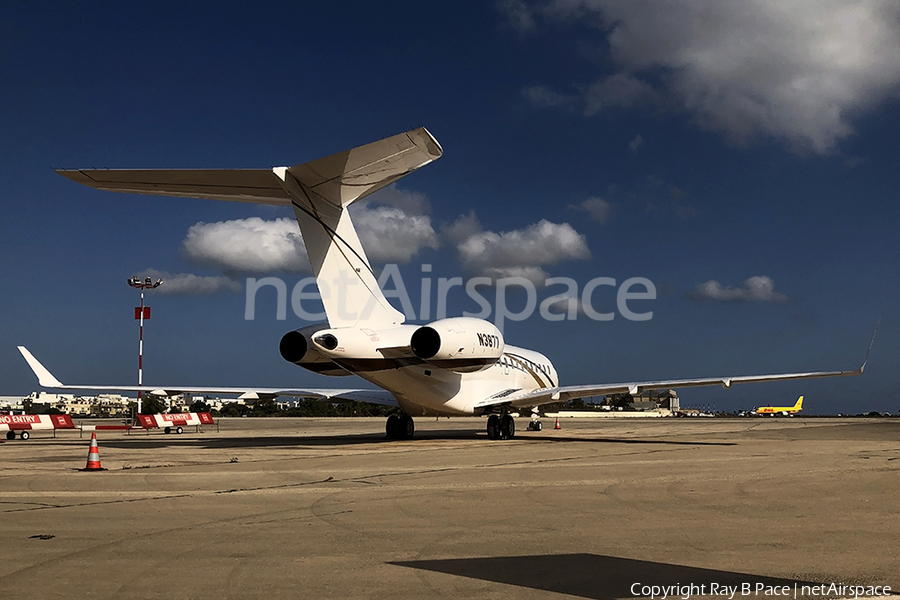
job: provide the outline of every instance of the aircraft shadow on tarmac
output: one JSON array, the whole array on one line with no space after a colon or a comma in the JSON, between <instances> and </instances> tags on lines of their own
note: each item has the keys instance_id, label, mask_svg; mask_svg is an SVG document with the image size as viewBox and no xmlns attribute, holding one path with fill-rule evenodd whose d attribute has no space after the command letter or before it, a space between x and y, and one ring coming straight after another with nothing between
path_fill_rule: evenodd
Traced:
<instances>
[{"instance_id":1,"label":"aircraft shadow on tarmac","mask_svg":"<svg viewBox=\"0 0 900 600\"><path fill-rule=\"evenodd\" d=\"M376 443L397 444L397 441L387 439L383 432L359 434L317 435L305 435L301 433L294 435L261 435L254 437L234 437L219 433L195 435L136 434L125 438L103 440L103 445L116 448L136 448L155 449L173 446L202 448L206 449L295 447L316 446L347 446ZM703 441L614 438L561 437L556 435L525 434L516 436L515 441L628 444L710 446L734 446L736 442L711 442ZM429 430L417 433L413 440L399 443L412 445L417 442L463 440L475 440L486 437L481 431L453 430Z\"/></svg>"},{"instance_id":2,"label":"aircraft shadow on tarmac","mask_svg":"<svg viewBox=\"0 0 900 600\"><path fill-rule=\"evenodd\" d=\"M773 598L764 594L764 588L774 586L789 586L791 597L796 583L800 599L801 586L822 584L773 577L592 554L565 554L560 555L526 556L400 561L387 564L489 581L599 600L611 600L649 596L649 592L641 594L641 586L705 585L705 595L694 589L690 596L710 595L710 583L739 587L733 598ZM741 595L741 584L750 584L751 594ZM689 592L683 590L680 594L670 594L673 600L677 600ZM765 587L756 593L757 584ZM803 595L804 600L815 596Z\"/></svg>"}]
</instances>

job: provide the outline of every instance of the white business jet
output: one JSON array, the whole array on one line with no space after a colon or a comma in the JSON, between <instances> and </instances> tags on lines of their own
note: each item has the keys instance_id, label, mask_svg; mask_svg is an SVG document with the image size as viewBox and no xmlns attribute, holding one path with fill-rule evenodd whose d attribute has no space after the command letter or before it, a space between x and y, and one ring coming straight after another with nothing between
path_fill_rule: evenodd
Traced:
<instances>
[{"instance_id":1,"label":"white business jet","mask_svg":"<svg viewBox=\"0 0 900 600\"><path fill-rule=\"evenodd\" d=\"M334 376L356 375L377 386L380 390L344 389L203 388L187 386L141 386L154 394L202 393L237 394L246 399L271 398L282 395L301 396L334 402L355 400L398 407L402 413L389 416L385 429L390 438L411 438L415 432L413 416L487 415L487 434L490 439L507 439L515 436L515 423L510 413L524 408L536 415L539 405L584 397L626 393L635 395L647 390L759 382L855 375L862 374L869 355L856 371L817 372L568 386L561 386L553 363L540 352L508 345L496 325L481 319L460 317L442 319L423 326L404 324L404 315L389 304L381 291L348 212L348 206L441 157L442 147L424 127L297 166L239 170L59 170L60 174L76 182L102 190L130 193L203 198L293 207L325 308L327 323L313 324L285 334L279 345L283 359L319 374ZM62 385L25 347L18 347L44 388L139 390L137 386ZM531 429L540 428L539 421L533 420Z\"/></svg>"}]
</instances>

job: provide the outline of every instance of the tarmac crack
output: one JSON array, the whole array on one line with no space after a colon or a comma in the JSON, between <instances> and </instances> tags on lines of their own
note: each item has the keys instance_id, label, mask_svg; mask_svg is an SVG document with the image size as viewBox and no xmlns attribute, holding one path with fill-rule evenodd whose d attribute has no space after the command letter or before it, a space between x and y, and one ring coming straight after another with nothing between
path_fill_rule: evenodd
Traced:
<instances>
[{"instance_id":1,"label":"tarmac crack","mask_svg":"<svg viewBox=\"0 0 900 600\"><path fill-rule=\"evenodd\" d=\"M314 485L336 481L333 477L329 477L323 480L294 483L267 486L263 486L251 488L238 488L213 492L215 494L225 494L243 492L248 492L270 490L305 486Z\"/></svg>"},{"instance_id":2,"label":"tarmac crack","mask_svg":"<svg viewBox=\"0 0 900 600\"><path fill-rule=\"evenodd\" d=\"M40 510L73 508L91 506L119 504L123 504L153 500L170 499L191 497L195 494L179 494L175 495L166 495L141 498L122 499L116 500L89 502L70 504L42 504L35 506L25 508L6 510L0 510L0 513L9 513L35 511Z\"/></svg>"}]
</instances>

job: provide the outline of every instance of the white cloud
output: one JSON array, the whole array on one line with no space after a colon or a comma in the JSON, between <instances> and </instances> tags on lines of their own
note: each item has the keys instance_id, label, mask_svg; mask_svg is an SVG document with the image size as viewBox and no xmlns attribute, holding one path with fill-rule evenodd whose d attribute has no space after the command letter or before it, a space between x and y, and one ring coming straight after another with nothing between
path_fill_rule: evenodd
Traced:
<instances>
[{"instance_id":1,"label":"white cloud","mask_svg":"<svg viewBox=\"0 0 900 600\"><path fill-rule=\"evenodd\" d=\"M216 268L227 274L247 273L294 272L310 272L310 265L298 224L294 218L284 217L268 220L257 217L210 223L199 222L190 227L182 245L182 251L187 258L199 264ZM366 255L374 262L408 262L421 248L438 248L438 237L427 214L431 206L424 194L400 190L392 185L351 206L351 214Z\"/></svg>"},{"instance_id":2,"label":"white cloud","mask_svg":"<svg viewBox=\"0 0 900 600\"><path fill-rule=\"evenodd\" d=\"M585 238L567 223L558 224L543 220L524 228L500 233L482 230L475 216L470 213L445 230L445 235L457 243L459 259L464 266L476 274L495 279L505 277L523 277L542 286L548 275L543 267L567 260L587 259L591 256Z\"/></svg>"},{"instance_id":3,"label":"white cloud","mask_svg":"<svg viewBox=\"0 0 900 600\"><path fill-rule=\"evenodd\" d=\"M900 84L900 4L893 0L680 0L657 2L646 0L553 0L524 7L518 3L506 12L521 22L533 22L536 17L593 23L605 33L609 52L619 71L615 75L602 77L582 94L586 114L611 106L630 106L653 103L660 108L686 110L704 128L724 133L730 140L741 143L763 135L779 139L798 152L826 153L853 131L849 117L897 95ZM544 89L543 97L551 97L552 90ZM587 82L573 82L575 88Z\"/></svg>"},{"instance_id":4,"label":"white cloud","mask_svg":"<svg viewBox=\"0 0 900 600\"><path fill-rule=\"evenodd\" d=\"M702 302L708 300L722 302L783 302L788 300L787 296L775 291L774 281L769 276L754 276L746 280L741 288L724 287L717 281L711 280L699 285L687 294L688 298L698 302Z\"/></svg>"},{"instance_id":5,"label":"white cloud","mask_svg":"<svg viewBox=\"0 0 900 600\"><path fill-rule=\"evenodd\" d=\"M300 272L310 272L309 263L297 223L293 218L278 218L270 221L258 217L210 223L199 222L189 228L187 235L182 243L182 250L187 258L200 264L217 268L226 273L261 273L277 271Z\"/></svg>"},{"instance_id":6,"label":"white cloud","mask_svg":"<svg viewBox=\"0 0 900 600\"><path fill-rule=\"evenodd\" d=\"M562 314L567 316L572 312L573 316L585 314L584 305L581 299L574 295L566 293L556 296L552 296L544 300L547 305L547 309L551 314L558 315ZM557 298L554 301L550 302L553 298Z\"/></svg>"},{"instance_id":7,"label":"white cloud","mask_svg":"<svg viewBox=\"0 0 900 600\"><path fill-rule=\"evenodd\" d=\"M432 225L430 216L425 213L430 212L430 203L424 194L399 190L394 184L353 205L350 211L365 252L371 261L382 263L407 263L423 248L437 249L439 245L438 236Z\"/></svg>"},{"instance_id":8,"label":"white cloud","mask_svg":"<svg viewBox=\"0 0 900 600\"><path fill-rule=\"evenodd\" d=\"M360 201L353 204L353 207L365 206L371 203L397 208L410 215L424 215L431 212L431 205L426 195L423 193L399 189L395 184L391 184Z\"/></svg>"},{"instance_id":9,"label":"white cloud","mask_svg":"<svg viewBox=\"0 0 900 600\"><path fill-rule=\"evenodd\" d=\"M470 238L480 233L482 233L483 229L480 222L474 212L470 211L467 215L462 215L452 224L443 228L442 234L452 242L458 246Z\"/></svg>"},{"instance_id":10,"label":"white cloud","mask_svg":"<svg viewBox=\"0 0 900 600\"><path fill-rule=\"evenodd\" d=\"M599 112L605 107L627 107L643 105L652 105L659 102L659 93L649 84L628 73L621 72L605 78L591 85L584 95L585 107L585 114L589 116Z\"/></svg>"},{"instance_id":11,"label":"white cloud","mask_svg":"<svg viewBox=\"0 0 900 600\"><path fill-rule=\"evenodd\" d=\"M531 11L526 3L522 0L498 0L497 5L500 9L507 14L509 24L521 34L529 32L535 29L535 23Z\"/></svg>"},{"instance_id":12,"label":"white cloud","mask_svg":"<svg viewBox=\"0 0 900 600\"><path fill-rule=\"evenodd\" d=\"M610 218L612 210L612 205L607 201L599 197L591 197L575 206L570 206L570 208L574 208L588 212L594 220L600 223L606 223Z\"/></svg>"},{"instance_id":13,"label":"white cloud","mask_svg":"<svg viewBox=\"0 0 900 600\"><path fill-rule=\"evenodd\" d=\"M141 279L149 277L153 280L162 279L164 284L155 289L156 293L171 295L191 295L210 294L222 291L240 292L242 288L241 284L227 277L221 276L202 276L186 273L173 274L153 269L146 269L138 274Z\"/></svg>"},{"instance_id":14,"label":"white cloud","mask_svg":"<svg viewBox=\"0 0 900 600\"><path fill-rule=\"evenodd\" d=\"M629 147L633 153L637 153L638 150L644 141L641 135L639 134L629 143Z\"/></svg>"},{"instance_id":15,"label":"white cloud","mask_svg":"<svg viewBox=\"0 0 900 600\"><path fill-rule=\"evenodd\" d=\"M532 105L540 107L564 107L571 108L578 104L579 100L578 96L574 94L563 94L559 92L542 85L528 86L521 91Z\"/></svg>"}]
</instances>

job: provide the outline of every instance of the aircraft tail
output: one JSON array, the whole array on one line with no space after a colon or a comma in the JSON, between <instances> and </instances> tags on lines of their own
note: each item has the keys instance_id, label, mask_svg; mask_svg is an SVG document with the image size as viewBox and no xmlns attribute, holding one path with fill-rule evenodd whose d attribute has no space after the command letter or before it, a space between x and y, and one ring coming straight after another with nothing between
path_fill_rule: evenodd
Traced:
<instances>
[{"instance_id":1,"label":"aircraft tail","mask_svg":"<svg viewBox=\"0 0 900 600\"><path fill-rule=\"evenodd\" d=\"M795 405L794 404L794 409L799 410L797 411L802 410L802 404L804 396L800 396Z\"/></svg>"},{"instance_id":2,"label":"aircraft tail","mask_svg":"<svg viewBox=\"0 0 900 600\"><path fill-rule=\"evenodd\" d=\"M293 208L300 227L331 328L362 325L379 326L403 323L404 315L387 303L346 210L352 203L388 185L440 157L443 151L435 139L424 127L413 130L293 167L279 167L272 169L207 170L59 170L60 174L79 183L102 190L144 194L203 198L289 206Z\"/></svg>"},{"instance_id":3,"label":"aircraft tail","mask_svg":"<svg viewBox=\"0 0 900 600\"><path fill-rule=\"evenodd\" d=\"M440 157L443 150L427 130L421 128L290 168L282 167L273 169L291 200L330 325L334 328L356 326L362 323L376 326L398 324L404 322L404 315L389 304L380 289L347 210L352 203Z\"/></svg>"}]
</instances>

